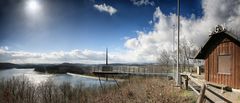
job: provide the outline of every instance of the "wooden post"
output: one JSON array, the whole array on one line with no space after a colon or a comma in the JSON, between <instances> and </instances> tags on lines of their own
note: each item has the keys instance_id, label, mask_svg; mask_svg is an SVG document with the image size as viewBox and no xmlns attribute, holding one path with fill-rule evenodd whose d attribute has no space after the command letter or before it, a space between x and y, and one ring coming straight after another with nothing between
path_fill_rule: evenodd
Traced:
<instances>
[{"instance_id":1,"label":"wooden post","mask_svg":"<svg viewBox=\"0 0 240 103\"><path fill-rule=\"evenodd\" d=\"M189 80L187 76L186 75L185 82L185 89L188 90L188 80Z\"/></svg>"},{"instance_id":2,"label":"wooden post","mask_svg":"<svg viewBox=\"0 0 240 103\"><path fill-rule=\"evenodd\" d=\"M102 88L103 91L104 89L101 82L100 75L98 75L101 88Z\"/></svg>"},{"instance_id":3,"label":"wooden post","mask_svg":"<svg viewBox=\"0 0 240 103\"><path fill-rule=\"evenodd\" d=\"M201 89L200 94L198 98L196 103L203 103L205 95L206 85L204 83Z\"/></svg>"},{"instance_id":4,"label":"wooden post","mask_svg":"<svg viewBox=\"0 0 240 103\"><path fill-rule=\"evenodd\" d=\"M155 73L155 66L153 66L153 73Z\"/></svg>"},{"instance_id":5,"label":"wooden post","mask_svg":"<svg viewBox=\"0 0 240 103\"><path fill-rule=\"evenodd\" d=\"M127 70L127 67L125 65L124 67L124 71L126 74Z\"/></svg>"},{"instance_id":6,"label":"wooden post","mask_svg":"<svg viewBox=\"0 0 240 103\"><path fill-rule=\"evenodd\" d=\"M221 92L223 95L224 91L224 86L222 84L221 88Z\"/></svg>"},{"instance_id":7,"label":"wooden post","mask_svg":"<svg viewBox=\"0 0 240 103\"><path fill-rule=\"evenodd\" d=\"M154 66L152 64L152 73L154 73Z\"/></svg>"},{"instance_id":8,"label":"wooden post","mask_svg":"<svg viewBox=\"0 0 240 103\"><path fill-rule=\"evenodd\" d=\"M144 69L144 76L145 74L145 67Z\"/></svg>"},{"instance_id":9,"label":"wooden post","mask_svg":"<svg viewBox=\"0 0 240 103\"><path fill-rule=\"evenodd\" d=\"M108 81L108 75L107 74L105 75L106 81Z\"/></svg>"},{"instance_id":10,"label":"wooden post","mask_svg":"<svg viewBox=\"0 0 240 103\"><path fill-rule=\"evenodd\" d=\"M141 70L142 67L139 67L139 73L143 72Z\"/></svg>"},{"instance_id":11,"label":"wooden post","mask_svg":"<svg viewBox=\"0 0 240 103\"><path fill-rule=\"evenodd\" d=\"M128 71L130 74L130 67L128 65Z\"/></svg>"},{"instance_id":12,"label":"wooden post","mask_svg":"<svg viewBox=\"0 0 240 103\"><path fill-rule=\"evenodd\" d=\"M121 72L124 72L122 66L120 66Z\"/></svg>"},{"instance_id":13,"label":"wooden post","mask_svg":"<svg viewBox=\"0 0 240 103\"><path fill-rule=\"evenodd\" d=\"M197 74L200 75L201 75L200 67L199 66L195 67L197 68Z\"/></svg>"},{"instance_id":14,"label":"wooden post","mask_svg":"<svg viewBox=\"0 0 240 103\"><path fill-rule=\"evenodd\" d=\"M116 80L114 75L112 75L114 80L118 87L119 88L120 87L117 81L118 80Z\"/></svg>"},{"instance_id":15,"label":"wooden post","mask_svg":"<svg viewBox=\"0 0 240 103\"><path fill-rule=\"evenodd\" d=\"M183 75L180 75L180 76L179 80L180 80L180 83L178 86L182 89L183 88L182 85L183 82L182 79L180 79L180 78L184 78L183 77Z\"/></svg>"}]
</instances>

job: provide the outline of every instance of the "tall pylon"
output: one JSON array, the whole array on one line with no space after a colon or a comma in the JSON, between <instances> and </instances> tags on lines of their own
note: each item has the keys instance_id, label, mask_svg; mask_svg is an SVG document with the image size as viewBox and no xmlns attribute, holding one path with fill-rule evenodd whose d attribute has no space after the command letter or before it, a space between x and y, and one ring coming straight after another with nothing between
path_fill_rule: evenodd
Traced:
<instances>
[{"instance_id":1,"label":"tall pylon","mask_svg":"<svg viewBox=\"0 0 240 103\"><path fill-rule=\"evenodd\" d=\"M106 65L108 65L108 48L106 48Z\"/></svg>"},{"instance_id":2,"label":"tall pylon","mask_svg":"<svg viewBox=\"0 0 240 103\"><path fill-rule=\"evenodd\" d=\"M178 12L177 17L177 24L178 28L177 39L177 70L176 73L177 71L176 76L176 85L179 86L180 84L179 68L179 47L180 39L179 41L180 35L180 0L177 1L177 7L178 5L177 10L177 14Z\"/></svg>"}]
</instances>

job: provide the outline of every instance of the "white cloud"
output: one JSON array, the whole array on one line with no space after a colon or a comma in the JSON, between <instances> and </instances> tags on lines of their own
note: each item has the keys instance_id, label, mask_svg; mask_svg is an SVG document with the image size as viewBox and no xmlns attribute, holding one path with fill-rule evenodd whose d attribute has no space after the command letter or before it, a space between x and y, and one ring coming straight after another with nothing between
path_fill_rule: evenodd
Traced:
<instances>
[{"instance_id":1,"label":"white cloud","mask_svg":"<svg viewBox=\"0 0 240 103\"><path fill-rule=\"evenodd\" d=\"M5 49L2 46L0 49L0 62L22 63L61 63L65 62L78 63L95 64L93 63L105 63L105 52L101 51L83 50L77 50L79 49L68 51L61 51L45 53L37 53L22 51L13 51ZM123 54L125 53L109 53L109 62L112 63L117 63L121 62L122 63L126 63L130 61L131 60L126 59L124 55Z\"/></svg>"},{"instance_id":2,"label":"white cloud","mask_svg":"<svg viewBox=\"0 0 240 103\"><path fill-rule=\"evenodd\" d=\"M100 5L95 4L94 7L101 12L106 12L110 14L111 15L115 14L117 11L117 9L116 9L111 6L105 4L105 3L103 4L98 4Z\"/></svg>"},{"instance_id":3,"label":"white cloud","mask_svg":"<svg viewBox=\"0 0 240 103\"><path fill-rule=\"evenodd\" d=\"M230 28L236 31L240 32L238 28L239 28L240 24L240 1L238 0L203 0L202 3L203 12L204 16L202 18L196 19L194 15L190 18L181 17L181 30L180 32L181 38L185 38L188 40L192 40L198 46L202 46L208 37L209 31L213 29L216 25L220 24L224 24L228 28ZM161 9L158 7L154 13L153 16L153 30L147 32L137 31L138 36L134 38L131 38L127 39L124 45L129 51L127 52L132 55L133 58L134 56L136 61L141 61L146 60L144 61L152 62L156 61L157 58L159 54L163 49L170 50L171 50L172 46L172 43L173 25L177 25L176 24L177 17L176 14L171 14L167 15L162 13ZM177 31L175 31L175 34L177 34Z\"/></svg>"},{"instance_id":4,"label":"white cloud","mask_svg":"<svg viewBox=\"0 0 240 103\"><path fill-rule=\"evenodd\" d=\"M36 53L21 51L15 51L7 50L3 48L1 48L0 51L0 62L4 62L21 63L54 63L71 62L90 63L102 63L105 59L105 54L104 52L100 52L88 50L74 50L66 52L62 51L46 53Z\"/></svg>"},{"instance_id":5,"label":"white cloud","mask_svg":"<svg viewBox=\"0 0 240 103\"><path fill-rule=\"evenodd\" d=\"M9 49L8 46L2 46L4 47L0 47L0 49L8 50Z\"/></svg>"},{"instance_id":6,"label":"white cloud","mask_svg":"<svg viewBox=\"0 0 240 103\"><path fill-rule=\"evenodd\" d=\"M131 37L126 36L122 38L125 40L126 40L130 38Z\"/></svg>"},{"instance_id":7,"label":"white cloud","mask_svg":"<svg viewBox=\"0 0 240 103\"><path fill-rule=\"evenodd\" d=\"M145 0L131 0L129 1L133 2L133 4L138 6L145 5L149 5L153 6L154 4L154 2L153 1Z\"/></svg>"}]
</instances>

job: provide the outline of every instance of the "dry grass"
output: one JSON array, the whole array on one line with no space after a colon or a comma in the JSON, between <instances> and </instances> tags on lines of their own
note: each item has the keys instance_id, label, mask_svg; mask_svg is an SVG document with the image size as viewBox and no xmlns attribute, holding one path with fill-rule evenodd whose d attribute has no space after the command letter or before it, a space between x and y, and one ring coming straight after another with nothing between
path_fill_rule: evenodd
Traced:
<instances>
[{"instance_id":1,"label":"dry grass","mask_svg":"<svg viewBox=\"0 0 240 103\"><path fill-rule=\"evenodd\" d=\"M123 85L121 85L120 89L114 90L107 93L97 98L95 102L102 103L149 103L195 103L196 97L193 96L192 92L182 90L173 86L173 81L169 81L163 78L152 78L144 79L137 78L130 80L130 82Z\"/></svg>"},{"instance_id":2,"label":"dry grass","mask_svg":"<svg viewBox=\"0 0 240 103\"><path fill-rule=\"evenodd\" d=\"M57 85L52 82L54 81L48 81L44 83L38 84L40 85L35 85L29 82L29 80L24 77L16 77L18 78L14 78L0 81L0 103L86 103L93 102L93 99L92 99L95 95L99 95L101 89L96 86L90 87L86 87L82 84L77 85L73 87L69 84L71 83L62 83L61 85Z\"/></svg>"},{"instance_id":3,"label":"dry grass","mask_svg":"<svg viewBox=\"0 0 240 103\"><path fill-rule=\"evenodd\" d=\"M195 98L188 92L181 90L177 88L173 87L173 82L169 81L165 79L155 78L150 78L146 79L142 78L135 78L124 82L120 83L120 89L116 86L104 86L103 91L100 87L94 86L90 87L86 87L82 84L73 87L68 83L64 83L60 85L56 85L51 81L46 82L41 84L37 86L30 83L26 78L22 77L23 78L14 78L6 80L0 80L0 103L154 103L190 103L195 101Z\"/></svg>"}]
</instances>

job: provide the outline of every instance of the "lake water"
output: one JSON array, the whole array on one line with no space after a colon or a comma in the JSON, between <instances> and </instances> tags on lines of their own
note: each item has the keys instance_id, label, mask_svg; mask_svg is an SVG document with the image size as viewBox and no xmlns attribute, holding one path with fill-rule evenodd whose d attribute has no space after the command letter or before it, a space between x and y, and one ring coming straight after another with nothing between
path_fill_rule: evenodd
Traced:
<instances>
[{"instance_id":1,"label":"lake water","mask_svg":"<svg viewBox=\"0 0 240 103\"><path fill-rule=\"evenodd\" d=\"M82 83L86 86L91 86L95 85L100 86L100 85L99 81L97 77L87 76L76 74L69 73L65 74L51 74L36 72L33 68L25 69L17 69L13 68L13 69L0 70L0 79L9 79L13 77L19 77L23 76L27 78L31 82L35 84L37 84L48 81L48 80L52 80L55 84L60 84L64 82L68 82L72 84L72 85L76 85ZM102 80L100 81L104 84L113 84L116 82L112 81L108 81Z\"/></svg>"}]
</instances>

